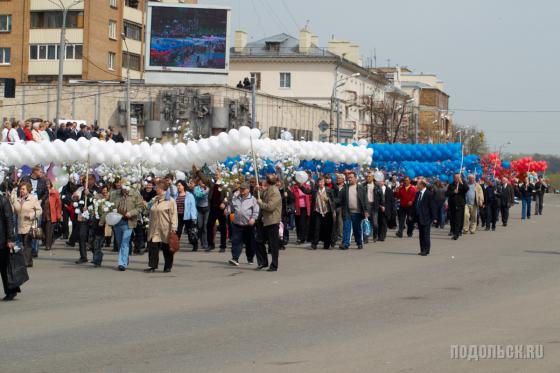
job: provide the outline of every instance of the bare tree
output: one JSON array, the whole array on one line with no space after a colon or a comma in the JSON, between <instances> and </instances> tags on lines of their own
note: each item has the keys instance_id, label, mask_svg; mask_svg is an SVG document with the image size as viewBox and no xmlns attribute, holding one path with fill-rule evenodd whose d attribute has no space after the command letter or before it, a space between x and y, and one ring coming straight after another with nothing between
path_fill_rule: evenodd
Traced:
<instances>
[{"instance_id":1,"label":"bare tree","mask_svg":"<svg viewBox=\"0 0 560 373\"><path fill-rule=\"evenodd\" d=\"M364 97L363 102L366 113L370 119L368 135L370 142L376 142L387 143L408 142L408 134L403 125L405 117L410 114L406 105L407 100L409 97L401 91L396 89L390 89L385 92L383 100L376 100L375 95Z\"/></svg>"}]
</instances>

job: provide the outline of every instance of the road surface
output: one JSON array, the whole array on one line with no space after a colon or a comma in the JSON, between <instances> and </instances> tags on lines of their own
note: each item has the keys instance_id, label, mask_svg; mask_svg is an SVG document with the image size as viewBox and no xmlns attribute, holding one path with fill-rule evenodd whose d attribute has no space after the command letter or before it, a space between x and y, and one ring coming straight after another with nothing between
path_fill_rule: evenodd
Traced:
<instances>
[{"instance_id":1,"label":"road surface","mask_svg":"<svg viewBox=\"0 0 560 373\"><path fill-rule=\"evenodd\" d=\"M237 269L226 264L229 254L179 252L172 273L146 274L147 256L132 256L130 269L125 272L115 271L116 256L106 251L104 267L95 269L88 265L76 266L77 250L58 248L52 256L43 251L30 272L31 278L15 302L0 304L0 372L11 372L389 372L559 372L560 366L560 197L546 195L545 215L522 223L518 207L513 208L510 225L495 232L480 231L454 242L441 230L433 231L432 254L428 257L418 257L418 237L397 239L392 231L387 242L367 245L363 251L310 251L301 246L291 246L280 256L280 269L278 273L258 272L243 262ZM529 345L544 345L544 358L535 360L497 359L472 361L450 358L451 345Z\"/></svg>"}]
</instances>

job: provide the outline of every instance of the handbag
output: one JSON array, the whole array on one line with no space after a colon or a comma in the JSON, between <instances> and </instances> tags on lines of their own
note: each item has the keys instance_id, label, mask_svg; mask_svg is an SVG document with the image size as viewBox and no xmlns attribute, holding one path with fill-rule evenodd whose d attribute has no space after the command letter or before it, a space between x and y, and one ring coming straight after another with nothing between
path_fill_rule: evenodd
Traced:
<instances>
[{"instance_id":1,"label":"handbag","mask_svg":"<svg viewBox=\"0 0 560 373\"><path fill-rule=\"evenodd\" d=\"M26 261L22 250L16 252L10 253L9 257L9 261L7 271L7 288L14 289L20 286L29 280L29 274L28 276Z\"/></svg>"},{"instance_id":2,"label":"handbag","mask_svg":"<svg viewBox=\"0 0 560 373\"><path fill-rule=\"evenodd\" d=\"M180 245L179 237L178 236L176 232L172 231L171 226L168 238L168 244L170 251L174 254L179 251ZM169 221L171 222L173 217L171 215Z\"/></svg>"},{"instance_id":3,"label":"handbag","mask_svg":"<svg viewBox=\"0 0 560 373\"><path fill-rule=\"evenodd\" d=\"M30 234L33 240L43 240L44 238L44 234L43 230L40 226L37 216L37 213L35 209L35 216L31 225Z\"/></svg>"}]
</instances>

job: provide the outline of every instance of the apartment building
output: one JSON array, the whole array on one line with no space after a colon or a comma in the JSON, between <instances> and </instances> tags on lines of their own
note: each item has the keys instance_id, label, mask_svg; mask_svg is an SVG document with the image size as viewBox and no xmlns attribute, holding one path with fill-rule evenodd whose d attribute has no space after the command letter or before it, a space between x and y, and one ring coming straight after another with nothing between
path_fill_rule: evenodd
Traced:
<instances>
[{"instance_id":1,"label":"apartment building","mask_svg":"<svg viewBox=\"0 0 560 373\"><path fill-rule=\"evenodd\" d=\"M241 30L236 32L234 45L230 53L229 85L235 86L246 77L251 79L256 85L257 90L271 95L288 98L330 109L331 115L328 126L321 124L323 135L319 138L324 141L337 139L341 142L351 142L361 137L371 125L364 98L383 99L385 87L388 83L384 77L361 66L358 46L348 41L330 40L326 48L319 47L319 38L306 29L302 29L297 37L283 33L252 42L247 42L247 34Z\"/></svg>"},{"instance_id":2,"label":"apartment building","mask_svg":"<svg viewBox=\"0 0 560 373\"><path fill-rule=\"evenodd\" d=\"M142 79L143 57L145 51L144 32L146 0L0 0L0 78L15 78L18 83L37 82L50 82L58 79L60 49L59 45L63 22L63 14L66 9L66 45L64 69L64 79L105 80L119 80L127 76L129 66L131 79ZM197 0L168 0L163 2L197 3Z\"/></svg>"}]
</instances>

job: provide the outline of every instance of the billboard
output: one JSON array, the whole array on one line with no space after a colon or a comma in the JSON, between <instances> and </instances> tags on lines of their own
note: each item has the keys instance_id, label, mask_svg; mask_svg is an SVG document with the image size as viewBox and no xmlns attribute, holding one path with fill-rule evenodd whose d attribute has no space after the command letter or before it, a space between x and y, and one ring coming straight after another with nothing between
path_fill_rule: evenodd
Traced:
<instances>
[{"instance_id":1,"label":"billboard","mask_svg":"<svg viewBox=\"0 0 560 373\"><path fill-rule=\"evenodd\" d=\"M180 4L156 4L150 3L148 10L146 67L150 71L168 71L191 72L227 73L229 69L229 47L228 36L230 12L230 8Z\"/></svg>"}]
</instances>

